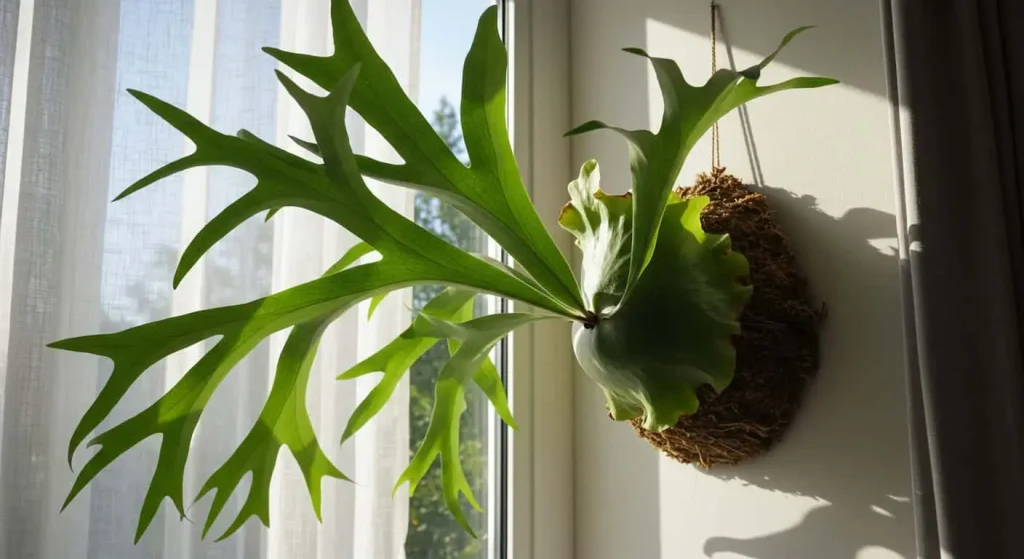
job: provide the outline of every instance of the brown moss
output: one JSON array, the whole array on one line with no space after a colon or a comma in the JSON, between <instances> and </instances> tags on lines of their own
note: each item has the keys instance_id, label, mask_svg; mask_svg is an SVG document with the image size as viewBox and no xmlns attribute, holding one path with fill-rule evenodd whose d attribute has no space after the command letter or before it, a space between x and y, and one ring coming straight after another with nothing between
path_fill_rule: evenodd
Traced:
<instances>
[{"instance_id":1,"label":"brown moss","mask_svg":"<svg viewBox=\"0 0 1024 559\"><path fill-rule=\"evenodd\" d=\"M681 462L699 464L705 467L720 464L736 464L762 454L780 439L796 412L807 384L817 370L819 353L819 327L824 314L823 308L812 303L806 280L776 223L764 195L748 189L736 178L717 168L710 174L701 174L693 187L676 189L685 198L706 194L711 201L702 214L702 224L708 232L730 234L733 248L746 256L750 265L753 294L741 318L742 334L736 338L737 366L732 384L719 395L706 386L698 392L702 404L695 414L681 418L675 426L659 433L645 431L638 420L631 421L639 434L668 455Z\"/></svg>"}]
</instances>

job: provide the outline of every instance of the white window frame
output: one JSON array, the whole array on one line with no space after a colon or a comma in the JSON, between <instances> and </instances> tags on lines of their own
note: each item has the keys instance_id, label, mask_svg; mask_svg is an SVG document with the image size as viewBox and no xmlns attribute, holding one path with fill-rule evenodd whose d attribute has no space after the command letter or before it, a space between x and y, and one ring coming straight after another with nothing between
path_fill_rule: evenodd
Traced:
<instances>
[{"instance_id":1,"label":"white window frame","mask_svg":"<svg viewBox=\"0 0 1024 559\"><path fill-rule=\"evenodd\" d=\"M510 434L507 457L506 537L495 537L506 545L507 556L498 555L496 559L566 559L574 556L574 389L575 362L572 351L570 325L564 321L545 321L522 328L511 335L508 364L510 399L520 429ZM565 186L572 177L570 143L561 135L570 128L570 0L498 0L505 14L506 40L510 54L509 118L515 154L523 177L538 212L564 254L571 257L574 249L569 237L556 223L559 210L567 200Z\"/></svg>"}]
</instances>

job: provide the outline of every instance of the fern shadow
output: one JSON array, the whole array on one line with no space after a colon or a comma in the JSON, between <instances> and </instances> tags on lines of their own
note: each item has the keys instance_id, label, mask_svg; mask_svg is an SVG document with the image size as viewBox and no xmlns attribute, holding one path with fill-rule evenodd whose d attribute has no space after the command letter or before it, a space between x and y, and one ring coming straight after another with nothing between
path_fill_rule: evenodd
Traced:
<instances>
[{"instance_id":1,"label":"fern shadow","mask_svg":"<svg viewBox=\"0 0 1024 559\"><path fill-rule=\"evenodd\" d=\"M898 282L898 256L893 249L879 249L872 243L895 236L896 217L872 208L853 208L836 218L822 210L813 196L793 194L783 189L763 186L756 188L768 197L778 220L802 262L818 298L827 304L828 316L822 332L823 360L817 377L808 390L804 404L783 441L762 458L744 465L711 469L708 475L752 488L811 498L822 503L806 513L798 524L786 530L750 538L715 536L705 540L703 550L706 556L737 554L757 559L780 559L796 557L828 557L832 559L854 559L864 548L878 548L913 558L913 514L908 490L910 473L906 424L899 295L892 287Z\"/></svg>"}]
</instances>

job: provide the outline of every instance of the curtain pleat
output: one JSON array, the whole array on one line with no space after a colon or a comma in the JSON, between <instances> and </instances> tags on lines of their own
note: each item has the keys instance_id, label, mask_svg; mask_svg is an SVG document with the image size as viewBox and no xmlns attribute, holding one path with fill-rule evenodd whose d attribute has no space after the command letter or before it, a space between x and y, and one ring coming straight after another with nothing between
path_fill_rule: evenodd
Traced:
<instances>
[{"instance_id":1,"label":"curtain pleat","mask_svg":"<svg viewBox=\"0 0 1024 559\"><path fill-rule=\"evenodd\" d=\"M133 181L192 150L188 142L124 91L138 88L186 109L215 128L230 133L242 127L301 155L286 136L311 137L304 115L282 91L273 72L279 65L259 49L268 45L310 53L330 53L329 0L0 0L0 291L0 558L51 559L290 559L404 559L409 497L404 489L392 498L392 486L409 459L409 388L406 380L380 415L344 448L336 445L349 414L377 379L372 376L341 384L334 377L398 335L408 325L410 300L404 291L387 297L369 322L365 304L332 324L321 343L307 400L318 435L331 459L356 482L324 481L322 524L315 518L303 477L286 449L281 452L272 487L271 529L253 519L224 543L199 538L211 499L192 504L182 522L168 502L137 546L133 541L139 509L151 479L160 441L149 439L105 470L63 513L58 512L75 476L65 458L71 432L111 369L107 360L45 349L47 343L69 336L117 330L193 310L243 302L316 278L357 240L348 233L311 212L284 209L268 224L259 215L230 234L198 264L176 291L169 285L179 253L203 224L255 184L251 176L226 168L197 169L165 180L115 204L109 201ZM209 404L195 436L186 475L186 495L193 495L250 430L263 406L285 334L280 332L238 364ZM418 65L418 0L357 3L357 12L405 86L413 93ZM136 414L165 392L209 348L209 341L179 353L147 371L99 430L104 430ZM395 160L390 147L355 119L351 124L354 147L381 160ZM390 206L412 216L411 192L373 186ZM245 499L245 483L227 505L210 536L227 527ZM79 469L92 451L80 449L74 458Z\"/></svg>"},{"instance_id":2,"label":"curtain pleat","mask_svg":"<svg viewBox=\"0 0 1024 559\"><path fill-rule=\"evenodd\" d=\"M890 97L894 104L900 204L904 207L901 236L910 354L908 362L915 458L915 509L920 557L972 558L1020 557L1021 502L1024 498L1024 222L1024 38L1024 4L1010 0L892 0L881 3L891 18Z\"/></svg>"},{"instance_id":3,"label":"curtain pleat","mask_svg":"<svg viewBox=\"0 0 1024 559\"><path fill-rule=\"evenodd\" d=\"M17 37L17 29L20 4L19 0L0 0L0 53L10 53L10 56L0 56L0 211L2 211L4 176L8 139L8 131L10 115L14 65L14 55Z\"/></svg>"},{"instance_id":4,"label":"curtain pleat","mask_svg":"<svg viewBox=\"0 0 1024 559\"><path fill-rule=\"evenodd\" d=\"M25 79L14 84L23 100L11 109L9 143L20 143L16 159L7 160L6 176L18 179L5 183L4 236L0 243L12 253L2 267L10 287L4 320L8 329L3 374L4 394L0 462L0 545L3 557L46 558L67 556L85 533L77 520L87 517L88 495L62 519L54 515L72 478L65 461L68 422L85 409L90 394L95 393L95 361L78 368L75 359L45 350L45 344L57 337L99 327L99 270L96 264L100 254L109 163L118 20L117 2L91 0L72 3L43 0L21 5L18 44L20 63L27 64ZM68 378L57 378L56 371L76 372ZM24 41L21 33L31 33Z\"/></svg>"}]
</instances>

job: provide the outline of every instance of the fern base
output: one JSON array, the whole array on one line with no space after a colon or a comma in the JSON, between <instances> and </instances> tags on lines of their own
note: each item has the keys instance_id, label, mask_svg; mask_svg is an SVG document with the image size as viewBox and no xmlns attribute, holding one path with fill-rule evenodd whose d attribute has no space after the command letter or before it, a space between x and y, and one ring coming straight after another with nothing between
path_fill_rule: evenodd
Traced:
<instances>
[{"instance_id":1,"label":"fern base","mask_svg":"<svg viewBox=\"0 0 1024 559\"><path fill-rule=\"evenodd\" d=\"M694 186L677 190L683 198L706 195L711 201L701 215L702 226L710 233L729 233L734 248L748 258L754 291L741 317L742 334L735 339L737 362L734 379L720 395L706 385L699 391L700 407L696 413L681 417L676 425L659 433L643 430L641 419L632 420L635 429L654 446L676 460L708 467L721 464L737 464L759 456L771 448L782 436L798 409L807 385L817 371L819 356L819 328L824 316L823 308L812 303L805 277L775 222L764 195L751 190L721 168L699 176Z\"/></svg>"}]
</instances>

